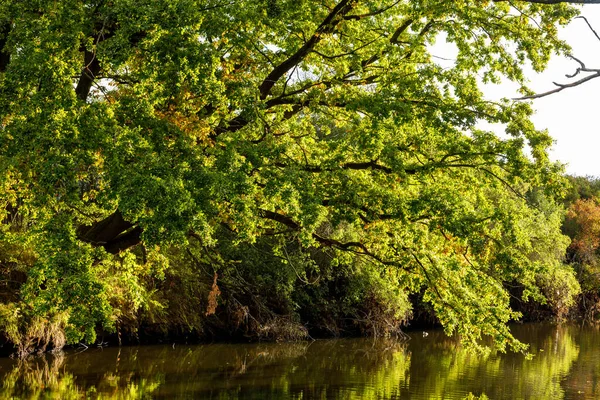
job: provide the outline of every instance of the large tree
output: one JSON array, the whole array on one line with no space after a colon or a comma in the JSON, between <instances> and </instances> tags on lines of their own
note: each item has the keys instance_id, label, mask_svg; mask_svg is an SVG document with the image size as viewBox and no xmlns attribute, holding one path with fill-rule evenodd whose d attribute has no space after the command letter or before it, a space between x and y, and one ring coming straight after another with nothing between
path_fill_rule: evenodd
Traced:
<instances>
[{"instance_id":1,"label":"large tree","mask_svg":"<svg viewBox=\"0 0 600 400\"><path fill-rule=\"evenodd\" d=\"M111 259L126 260L139 246L184 246L192 236L208 247L216 245L215 231L225 226L239 243L251 243L265 235L279 235L306 248L328 248L344 262L357 258L376 265L383 275L393 273L400 294L421 293L449 332L457 332L473 343L483 334L492 335L498 344L518 346L504 324L516 315L509 309L505 282L519 283L535 295L539 276L554 271L565 242L559 231L560 217L550 199L560 186L560 167L549 162L546 152L553 140L530 123L531 108L526 102L486 101L479 83L515 80L527 96L523 65L542 70L553 53L566 53L569 47L557 38L557 28L577 14L573 7L559 2L390 0L158 0L66 0L47 2L22 0L2 2L0 11L0 202L7 212L1 238L7 249L25 243L35 250L15 313L62 316L73 341L86 331L91 339L97 323L107 324L105 268ZM431 49L437 39L456 47L458 53L451 67L441 67ZM503 125L505 136L478 128L480 121Z\"/></svg>"}]
</instances>

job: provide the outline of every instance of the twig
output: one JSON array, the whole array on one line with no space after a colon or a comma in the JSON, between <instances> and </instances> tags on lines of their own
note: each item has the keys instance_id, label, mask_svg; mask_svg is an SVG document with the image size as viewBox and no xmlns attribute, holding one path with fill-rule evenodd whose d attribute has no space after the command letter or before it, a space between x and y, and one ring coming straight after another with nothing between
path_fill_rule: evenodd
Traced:
<instances>
[{"instance_id":1,"label":"twig","mask_svg":"<svg viewBox=\"0 0 600 400\"><path fill-rule=\"evenodd\" d=\"M596 72L586 77L574 82L565 84L561 84L553 82L558 88L552 90L541 93L528 96L524 96L519 98L515 98L512 100L531 100L540 98L548 96L552 94L557 93L565 89L575 87L593 79L600 77L600 70L596 70ZM571 76L574 76L578 73L576 73Z\"/></svg>"},{"instance_id":2,"label":"twig","mask_svg":"<svg viewBox=\"0 0 600 400\"><path fill-rule=\"evenodd\" d=\"M600 37L596 31L595 31L590 23L585 16L579 16L575 18L578 19L583 19L586 23L589 28L599 41L600 41Z\"/></svg>"}]
</instances>

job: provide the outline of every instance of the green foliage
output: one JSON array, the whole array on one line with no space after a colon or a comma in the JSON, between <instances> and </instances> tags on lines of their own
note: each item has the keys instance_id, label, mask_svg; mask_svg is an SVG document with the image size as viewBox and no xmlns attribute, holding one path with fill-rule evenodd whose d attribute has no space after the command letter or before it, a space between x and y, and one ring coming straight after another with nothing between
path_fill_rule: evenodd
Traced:
<instances>
[{"instance_id":1,"label":"green foliage","mask_svg":"<svg viewBox=\"0 0 600 400\"><path fill-rule=\"evenodd\" d=\"M562 264L556 266L539 278L541 287L548 305L552 308L554 313L559 320L565 319L568 313L576 304L577 297L581 292L580 283L577 279L575 272L570 266Z\"/></svg>"},{"instance_id":2,"label":"green foliage","mask_svg":"<svg viewBox=\"0 0 600 400\"><path fill-rule=\"evenodd\" d=\"M600 179L589 176L584 177L580 176L567 176L570 186L564 198L565 205L569 206L576 201L580 199L585 200L600 196Z\"/></svg>"},{"instance_id":3,"label":"green foliage","mask_svg":"<svg viewBox=\"0 0 600 400\"><path fill-rule=\"evenodd\" d=\"M569 47L557 37L557 29L578 13L574 6L519 3L517 13L508 2L434 2L427 0L383 4L379 1L248 1L184 0L91 2L78 0L44 2L28 0L0 4L0 203L8 216L0 240L3 246L23 246L31 255L25 283L11 292L27 320L66 315L65 332L70 343L94 341L98 328L135 330L140 320L201 331L211 319L272 337L274 327L286 326L293 337L306 333L297 317L311 304L359 323L361 331L377 334L399 326L410 315L409 294L422 292L449 333L457 333L473 347L483 336L492 336L499 348L523 349L504 324L519 316L510 309L503 282L520 282L528 294L542 300L538 277L553 274L565 241L558 228L553 199L562 188L561 167L548 161L549 134L533 127L529 103L486 100L477 83L480 75L486 82L514 81L528 94L522 65L543 69L552 53L565 53ZM443 38L458 50L454 65L445 68L438 63L429 45ZM504 126L506 138L477 128L482 120ZM546 203L525 196L535 191ZM329 306L330 299L341 299L341 305ZM191 268L198 261L206 273ZM307 293L322 294L313 301Z\"/></svg>"}]
</instances>

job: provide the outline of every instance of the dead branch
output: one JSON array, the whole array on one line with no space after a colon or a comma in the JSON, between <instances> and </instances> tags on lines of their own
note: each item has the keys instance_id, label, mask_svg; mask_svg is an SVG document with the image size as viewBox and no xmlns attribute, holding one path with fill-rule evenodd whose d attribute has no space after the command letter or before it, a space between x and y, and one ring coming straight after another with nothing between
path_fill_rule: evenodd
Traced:
<instances>
[{"instance_id":1,"label":"dead branch","mask_svg":"<svg viewBox=\"0 0 600 400\"><path fill-rule=\"evenodd\" d=\"M573 82L562 84L561 83L553 82L554 85L557 86L555 89L540 93L532 95L515 98L513 100L529 100L536 99L548 96L552 94L557 93L566 89L578 86L593 79L600 77L600 69L594 69L586 68L582 62L575 58L571 57L579 63L580 63L580 67L572 74L566 74L566 77L571 78L577 76L581 72L588 72L592 74Z\"/></svg>"}]
</instances>

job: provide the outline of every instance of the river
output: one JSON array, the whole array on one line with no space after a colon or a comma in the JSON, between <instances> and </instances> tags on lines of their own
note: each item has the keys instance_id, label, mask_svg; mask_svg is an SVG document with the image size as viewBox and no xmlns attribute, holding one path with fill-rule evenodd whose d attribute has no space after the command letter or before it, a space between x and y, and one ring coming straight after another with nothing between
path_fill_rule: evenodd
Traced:
<instances>
[{"instance_id":1,"label":"river","mask_svg":"<svg viewBox=\"0 0 600 400\"><path fill-rule=\"evenodd\" d=\"M512 326L513 334L530 345L531 360L520 354L492 354L485 356L467 351L456 340L446 337L441 331L413 332L409 341L359 339L321 340L311 342L238 344L176 345L94 348L47 355L24 361L0 358L0 399L154 399L462 399L471 394L478 396L485 395L492 399L600 399L600 329L573 325L526 324Z\"/></svg>"}]
</instances>

